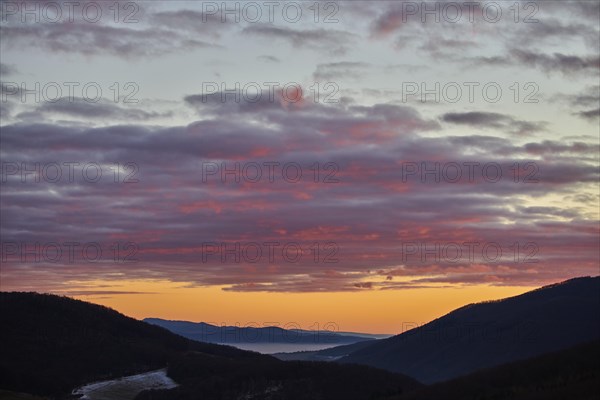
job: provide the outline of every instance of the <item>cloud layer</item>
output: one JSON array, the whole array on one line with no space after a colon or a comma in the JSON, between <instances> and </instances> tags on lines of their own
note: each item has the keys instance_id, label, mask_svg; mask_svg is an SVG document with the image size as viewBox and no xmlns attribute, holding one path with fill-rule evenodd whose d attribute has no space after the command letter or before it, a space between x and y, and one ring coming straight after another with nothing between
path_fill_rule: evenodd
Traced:
<instances>
[{"instance_id":1,"label":"cloud layer","mask_svg":"<svg viewBox=\"0 0 600 400\"><path fill-rule=\"evenodd\" d=\"M138 22L113 21L109 3L100 3L107 18L95 23L80 19L40 24L4 9L0 26L2 49L1 150L2 288L112 294L114 288L88 287L89 282L155 279L202 287L217 286L232 292L272 291L305 292L389 290L481 284L530 286L598 272L599 143L598 138L600 52L597 2L544 2L532 13L530 2L518 4L519 16L506 7L498 22L486 21L484 2L474 7L474 23L466 15L456 24L422 14L418 3L354 1L331 5L306 3L298 23L279 18L254 22L220 15L191 3L142 3L135 13ZM80 95L32 102L25 94L34 82L100 81L106 91L92 103ZM405 100L402 92L405 82L426 85L477 82L478 100L436 101ZM502 102L481 101L481 88L487 81L505 89ZM130 79L136 79L139 103L123 102ZM260 81L258 93L241 93L232 87ZM216 91L201 92L204 83L217 80L224 84ZM109 99L117 75L120 96ZM325 81L333 86L333 95L323 96ZM523 101L535 85L536 102ZM289 92L280 89L288 82L299 82ZM263 90L268 82L281 84L273 91ZM451 3L437 2L440 11Z\"/></svg>"}]
</instances>

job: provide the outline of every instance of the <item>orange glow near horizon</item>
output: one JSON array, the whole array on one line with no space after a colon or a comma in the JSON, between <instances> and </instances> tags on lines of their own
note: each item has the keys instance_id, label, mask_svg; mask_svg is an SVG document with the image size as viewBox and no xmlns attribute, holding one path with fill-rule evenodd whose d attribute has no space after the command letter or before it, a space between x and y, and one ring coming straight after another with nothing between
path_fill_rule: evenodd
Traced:
<instances>
[{"instance_id":1,"label":"orange glow near horizon","mask_svg":"<svg viewBox=\"0 0 600 400\"><path fill-rule=\"evenodd\" d=\"M340 331L399 334L409 326L419 325L430 321L466 304L514 296L536 288L480 285L439 288L392 290L371 290L356 292L290 293L258 292L228 292L219 287L188 287L184 284L162 281L129 281L113 282L97 282L98 286L109 285L113 291L123 290L140 293L77 295L70 296L78 299L108 306L126 315L139 319L154 317L173 320L201 321L217 325L262 326L276 325L289 328L322 329L328 323L335 323Z\"/></svg>"}]
</instances>

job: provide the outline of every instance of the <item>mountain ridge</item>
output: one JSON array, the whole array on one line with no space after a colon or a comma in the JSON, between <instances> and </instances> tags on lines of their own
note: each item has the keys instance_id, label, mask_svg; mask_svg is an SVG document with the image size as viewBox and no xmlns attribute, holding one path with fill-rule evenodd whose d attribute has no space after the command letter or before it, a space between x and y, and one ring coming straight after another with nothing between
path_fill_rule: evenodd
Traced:
<instances>
[{"instance_id":1,"label":"mountain ridge","mask_svg":"<svg viewBox=\"0 0 600 400\"><path fill-rule=\"evenodd\" d=\"M297 329L286 329L276 326L252 327L228 326L219 326L203 322L194 322L182 320L168 320L160 318L143 318L144 322L160 326L189 339L210 343L224 344L251 343L272 343L333 344L350 344L370 340L369 336L361 336L329 331L312 331Z\"/></svg>"},{"instance_id":2,"label":"mountain ridge","mask_svg":"<svg viewBox=\"0 0 600 400\"><path fill-rule=\"evenodd\" d=\"M428 323L387 339L382 339L336 361L363 364L406 374L424 383L432 383L454 378L475 370L535 356L551 351L558 350L600 337L600 323L597 316L600 311L600 277L581 277L542 287L519 295L496 301L468 304Z\"/></svg>"}]
</instances>

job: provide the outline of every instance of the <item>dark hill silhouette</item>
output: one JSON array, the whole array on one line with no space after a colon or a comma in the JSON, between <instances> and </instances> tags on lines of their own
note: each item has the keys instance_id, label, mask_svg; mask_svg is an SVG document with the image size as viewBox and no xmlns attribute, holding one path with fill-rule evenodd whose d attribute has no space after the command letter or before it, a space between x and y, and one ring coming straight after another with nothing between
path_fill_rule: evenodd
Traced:
<instances>
[{"instance_id":1,"label":"dark hill silhouette","mask_svg":"<svg viewBox=\"0 0 600 400\"><path fill-rule=\"evenodd\" d=\"M318 362L282 361L272 362L266 359L256 360L232 358L217 358L198 353L189 353L170 363L168 374L182 385L174 389L142 392L135 400L196 400L200 399L221 400L237 400L242 399L269 400L366 400L385 399L393 395L401 395L422 387L417 381L402 375L366 366Z\"/></svg>"},{"instance_id":2,"label":"dark hill silhouette","mask_svg":"<svg viewBox=\"0 0 600 400\"><path fill-rule=\"evenodd\" d=\"M355 363L373 366L409 375L424 383L431 383L447 380L481 369L535 356L600 338L600 277L586 277L569 280L562 283L544 287L518 296L496 301L467 305L429 323L391 338L379 340L339 360L345 363Z\"/></svg>"},{"instance_id":3,"label":"dark hill silhouette","mask_svg":"<svg viewBox=\"0 0 600 400\"><path fill-rule=\"evenodd\" d=\"M229 347L195 342L174 334L164 329L125 316L107 307L59 296L33 293L0 292L0 388L42 395L55 395L70 392L74 387L92 381L148 371L166 366L169 359L181 352L192 350L220 356L257 358L266 356Z\"/></svg>"},{"instance_id":4,"label":"dark hill silhouette","mask_svg":"<svg viewBox=\"0 0 600 400\"><path fill-rule=\"evenodd\" d=\"M600 393L600 342L596 341L557 352L542 355L531 359L518 361L488 369L481 370L466 376L424 387L420 390L401 396L394 396L388 400L428 400L433 399L456 400L561 400L566 399L589 400L597 400Z\"/></svg>"}]
</instances>

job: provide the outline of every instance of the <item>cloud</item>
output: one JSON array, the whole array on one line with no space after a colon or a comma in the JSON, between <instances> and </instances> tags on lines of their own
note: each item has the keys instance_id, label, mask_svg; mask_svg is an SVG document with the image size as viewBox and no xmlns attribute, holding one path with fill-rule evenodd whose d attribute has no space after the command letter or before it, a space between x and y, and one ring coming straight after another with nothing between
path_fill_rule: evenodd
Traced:
<instances>
[{"instance_id":1,"label":"cloud","mask_svg":"<svg viewBox=\"0 0 600 400\"><path fill-rule=\"evenodd\" d=\"M159 118L164 118L173 115L169 112L159 112L149 111L138 108L121 106L119 104L104 98L100 99L96 102L91 102L85 99L75 97L71 98L67 97L63 97L54 102L44 102L37 106L33 110L22 113L16 116L21 119L38 120L46 118L50 116L62 115L76 118L91 119L104 119L109 118L114 120L135 121L144 121Z\"/></svg>"},{"instance_id":2,"label":"cloud","mask_svg":"<svg viewBox=\"0 0 600 400\"><path fill-rule=\"evenodd\" d=\"M472 57L468 60L470 65L475 66L501 66L514 65L511 59L505 56L478 56L476 57Z\"/></svg>"},{"instance_id":3,"label":"cloud","mask_svg":"<svg viewBox=\"0 0 600 400\"><path fill-rule=\"evenodd\" d=\"M297 30L289 28L266 24L255 24L244 28L242 33L259 36L269 39L277 39L285 41L295 47L299 47L315 49L319 51L334 54L341 55L346 53L358 36L346 31L318 28L320 29L311 29Z\"/></svg>"},{"instance_id":4,"label":"cloud","mask_svg":"<svg viewBox=\"0 0 600 400\"><path fill-rule=\"evenodd\" d=\"M416 53L430 57L435 64L440 60L470 66L485 66L492 67L509 66L534 68L549 73L576 74L593 76L600 69L600 59L598 55L597 39L600 32L597 23L598 7L581 5L586 2L558 4L545 3L537 5L536 10L526 7L519 15L520 21L516 22L507 16L512 12L502 5L502 19L492 23L485 20L482 5L473 3L472 12L464 5L458 5L462 12L458 21L454 21L443 9L449 2L436 3L437 12L427 12L424 4L405 2L392 2L380 8L376 16L370 18L369 30L371 39L390 43L400 52ZM585 49L568 53L563 49ZM536 22L528 21L524 23L525 18L534 18ZM506 48L504 55L497 50Z\"/></svg>"},{"instance_id":5,"label":"cloud","mask_svg":"<svg viewBox=\"0 0 600 400\"><path fill-rule=\"evenodd\" d=\"M390 34L407 26L409 21L414 21L415 17L411 17L402 3L398 4L394 4L390 6L374 20L371 25L371 33L375 36L385 36Z\"/></svg>"},{"instance_id":6,"label":"cloud","mask_svg":"<svg viewBox=\"0 0 600 400\"><path fill-rule=\"evenodd\" d=\"M594 55L581 56L577 55L566 55L561 53L545 54L522 49L513 49L509 50L508 54L503 56L484 56L470 57L466 58L466 63L471 66L477 66L498 67L511 65L519 67L524 66L541 70L547 73L552 73L559 72L566 75L571 74L592 74L597 73L600 68L600 56Z\"/></svg>"},{"instance_id":7,"label":"cloud","mask_svg":"<svg viewBox=\"0 0 600 400\"><path fill-rule=\"evenodd\" d=\"M228 92L212 92L190 95L184 97L185 103L195 108L201 114L207 114L221 113L228 109L234 119L238 113L254 115L262 115L263 112L277 112L291 110L300 110L307 105L304 101L305 95L301 86L297 85L291 85L285 92L283 86L273 86L271 90L258 87L258 91L254 92L241 89Z\"/></svg>"},{"instance_id":8,"label":"cloud","mask_svg":"<svg viewBox=\"0 0 600 400\"><path fill-rule=\"evenodd\" d=\"M220 38L222 33L229 31L236 25L232 20L228 19L223 21L220 15L214 14L206 14L202 12L189 9L182 9L175 11L167 11L157 12L149 16L154 26L159 26L163 29L178 31L183 34L198 33L209 36L215 39Z\"/></svg>"},{"instance_id":9,"label":"cloud","mask_svg":"<svg viewBox=\"0 0 600 400\"><path fill-rule=\"evenodd\" d=\"M278 58L273 56L267 55L262 55L257 57L257 59L260 61L271 63L279 63L282 61Z\"/></svg>"},{"instance_id":10,"label":"cloud","mask_svg":"<svg viewBox=\"0 0 600 400\"><path fill-rule=\"evenodd\" d=\"M600 116L600 108L597 108L597 109L582 111L574 113L574 115L576 115L587 120L593 121L598 119Z\"/></svg>"},{"instance_id":11,"label":"cloud","mask_svg":"<svg viewBox=\"0 0 600 400\"><path fill-rule=\"evenodd\" d=\"M581 107L600 106L600 86L596 85L588 87L580 93L575 95L563 95L560 97L567 100L572 106Z\"/></svg>"},{"instance_id":12,"label":"cloud","mask_svg":"<svg viewBox=\"0 0 600 400\"><path fill-rule=\"evenodd\" d=\"M553 72L558 71L565 74L581 72L586 72L597 73L600 68L600 56L595 55L591 56L585 56L567 55L560 53L555 53L551 55L544 54L518 49L512 49L511 56L519 63L528 66L538 68L546 72Z\"/></svg>"},{"instance_id":13,"label":"cloud","mask_svg":"<svg viewBox=\"0 0 600 400\"><path fill-rule=\"evenodd\" d=\"M482 128L491 128L500 129L514 135L527 135L544 130L544 123L540 122L533 122L518 120L504 114L489 112L466 112L462 113L446 113L440 118L445 122Z\"/></svg>"},{"instance_id":14,"label":"cloud","mask_svg":"<svg viewBox=\"0 0 600 400\"><path fill-rule=\"evenodd\" d=\"M137 29L81 22L65 22L53 24L5 24L0 27L3 45L9 48L23 48L28 47L51 51L67 53L78 53L91 56L106 54L127 58L153 56L174 52L219 47L214 44L200 40L193 36L183 35L176 31L159 28L147 28Z\"/></svg>"},{"instance_id":15,"label":"cloud","mask_svg":"<svg viewBox=\"0 0 600 400\"><path fill-rule=\"evenodd\" d=\"M2 63L0 63L0 76L5 77L7 77L16 73L16 68L13 66L8 64Z\"/></svg>"},{"instance_id":16,"label":"cloud","mask_svg":"<svg viewBox=\"0 0 600 400\"><path fill-rule=\"evenodd\" d=\"M317 81L336 81L340 79L345 79L349 78L353 79L357 79L364 75L365 69L369 67L369 64L362 62L336 62L334 63L318 64L316 70L313 74L313 78Z\"/></svg>"},{"instance_id":17,"label":"cloud","mask_svg":"<svg viewBox=\"0 0 600 400\"><path fill-rule=\"evenodd\" d=\"M313 25L307 18L297 25L233 24L195 10L146 4L145 18L137 24L21 24L11 20L1 25L2 48L10 51L41 51L72 59L84 71L101 57L122 57L130 61L199 50L211 53L224 43L249 50L249 58L222 53L217 64L209 53L209 71L233 79L237 63L261 63L266 77L279 72L284 64L295 79L349 80L336 102L316 101L307 87L292 88L293 101L279 88L271 93L259 87L258 97L216 89L202 94L190 89L182 99L129 105L102 100L92 105L81 100L19 105L14 99L2 104L2 223L0 229L3 243L22 244L79 242L100 244L105 258L95 261L79 257L58 262L12 259L2 263L2 287L70 291L81 295L122 293L122 286L93 287L94 281L152 280L173 282L186 287L219 287L229 291L305 292L397 290L479 284L530 285L597 273L598 245L598 141L586 131L561 131L552 114L541 123L523 106L516 115L497 107L473 111L450 104L435 106L399 104L401 77L477 80L464 65L489 67L484 72L509 71L499 79L545 72L557 79L586 79L569 94L547 94L567 117L577 116L595 123L598 113L597 52L588 42L596 30L598 5L544 3L539 24L514 23L509 13L502 23L455 24L403 22L401 4L354 2L339 10L345 14L338 25ZM479 241L477 260L406 254L406 245L441 246ZM168 62L177 78L172 84L150 85L148 97L172 93L182 83L208 72ZM116 243L122 248L128 242L137 243L136 263L112 258ZM502 245L503 259L493 262L482 257L483 242ZM362 87L366 73L378 75L378 88ZM28 71L17 65L19 75L43 79L37 68ZM371 53L388 56L387 66L370 62ZM223 256L205 248L207 243L230 251ZM268 45L267 51L258 51L244 39ZM89 181L95 165L101 168L100 181ZM267 243L279 243L270 261ZM541 104L535 115L556 111ZM262 254L258 260L250 259L258 244ZM533 252L539 263L522 260ZM53 181L57 166L62 166L59 181ZM299 245L299 260L289 259ZM73 180L65 163L74 165ZM514 242L521 246L515 262ZM18 168L28 168L22 177Z\"/></svg>"},{"instance_id":18,"label":"cloud","mask_svg":"<svg viewBox=\"0 0 600 400\"><path fill-rule=\"evenodd\" d=\"M144 294L158 294L155 292L151 292L129 291L105 290L70 290L66 291L58 291L54 293L57 294L67 296L88 296L109 295L121 295Z\"/></svg>"},{"instance_id":19,"label":"cloud","mask_svg":"<svg viewBox=\"0 0 600 400\"><path fill-rule=\"evenodd\" d=\"M564 153L577 154L580 156L587 155L591 155L599 151L600 149L599 145L579 141L570 143L565 143L549 140L544 140L544 141L532 143L527 143L523 145L523 149L528 153L534 155L541 155L548 156L564 154Z\"/></svg>"},{"instance_id":20,"label":"cloud","mask_svg":"<svg viewBox=\"0 0 600 400\"><path fill-rule=\"evenodd\" d=\"M3 148L3 221L1 229L3 243L99 243L109 256L111 246L133 242L138 245L137 262L125 263L108 258L95 262L79 258L72 263L65 259L58 263L12 260L3 263L3 286L17 288L39 282L58 291L70 282L87 282L91 280L158 279L194 286L217 286L233 291L316 292L320 291L397 290L418 286L483 283L520 285L542 280L555 281L576 274L591 274L597 267L597 226L593 217L595 203L567 200L557 207L526 206L523 201L541 199L548 193L567 199L586 188L592 193L598 179L597 143L582 141L533 141L520 145L502 137L475 135L430 137L429 132L441 129L438 123L423 116L412 107L387 104L360 106L353 103L324 104L307 101L303 107L292 108L278 102L256 105L251 112L247 103L230 101L205 104L192 97L186 101L201 112L210 111L210 116L185 126L166 127L129 124L97 127L23 123L4 125L0 132ZM506 250L502 262L434 259L403 258L403 243L449 244L469 241L500 243ZM405 180L404 165L410 162L435 172L435 165L477 163L471 182L465 169L459 182L431 179L421 180L419 173ZM515 263L508 245L537 243L539 264ZM506 122L502 115L447 115L447 119L481 125ZM491 162L500 165L504 176L498 182L487 182L483 167ZM101 180L95 183L87 181L81 170L91 162L101 166ZM281 171L289 162L302 169L302 177L294 183ZM207 243L235 250L239 243L238 259L231 252L225 259L206 248ZM55 177L53 163L63 165L63 179L55 183L44 178L45 173ZM282 252L285 244L293 244L288 256L300 248L300 258L294 262ZM23 164L31 171L23 184L19 173L10 168ZM71 182L64 162L77 163ZM265 243L279 243L271 261ZM263 256L255 262L247 258L256 255L257 243ZM219 169L209 176L203 168L208 164ZM132 172L138 183L122 183ZM115 179L115 163L120 163L120 172ZM35 183L36 167L42 179ZM272 176L264 163L274 166ZM134 162L135 170L123 166ZM532 175L536 182L524 181Z\"/></svg>"}]
</instances>

